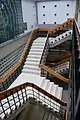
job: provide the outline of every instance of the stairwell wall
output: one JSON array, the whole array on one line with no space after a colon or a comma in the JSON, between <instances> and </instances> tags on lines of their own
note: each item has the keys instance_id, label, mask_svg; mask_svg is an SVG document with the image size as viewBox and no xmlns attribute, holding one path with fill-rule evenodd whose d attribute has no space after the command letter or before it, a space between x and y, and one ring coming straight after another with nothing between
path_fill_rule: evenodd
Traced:
<instances>
[{"instance_id":1,"label":"stairwell wall","mask_svg":"<svg viewBox=\"0 0 80 120\"><path fill-rule=\"evenodd\" d=\"M37 2L37 10L38 20L38 24L61 24L69 18L71 18L75 16L75 9L76 1L72 0L74 1L68 0L65 1L61 0L56 0L58 1L55 0L53 1L49 1L41 2Z\"/></svg>"},{"instance_id":2,"label":"stairwell wall","mask_svg":"<svg viewBox=\"0 0 80 120\"><path fill-rule=\"evenodd\" d=\"M34 1L32 0L21 0L22 4L23 20L23 22L27 22L27 30L30 30L36 27L37 20L36 19L36 5ZM26 32L26 31L25 30L25 32Z\"/></svg>"}]
</instances>

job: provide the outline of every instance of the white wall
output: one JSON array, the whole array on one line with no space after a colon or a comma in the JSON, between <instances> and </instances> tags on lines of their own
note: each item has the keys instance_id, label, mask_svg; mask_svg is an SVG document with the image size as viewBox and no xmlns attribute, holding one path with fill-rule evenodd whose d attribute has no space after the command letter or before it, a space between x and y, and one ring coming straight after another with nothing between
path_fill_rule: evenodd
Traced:
<instances>
[{"instance_id":1,"label":"white wall","mask_svg":"<svg viewBox=\"0 0 80 120\"><path fill-rule=\"evenodd\" d=\"M75 7L76 3L75 5L76 2L75 1L67 0L65 1L57 1L43 2L39 2L37 3L38 13L38 24L43 24L44 21L46 25L47 24L54 24L55 21L57 23L55 24L60 24L67 20L67 19L75 16ZM68 13L70 15L65 15ZM67 5L67 4L69 4L68 8ZM57 7L54 6L57 5ZM45 8L42 7L45 6ZM42 15L45 14L45 16ZM55 13L56 15L57 16L54 15Z\"/></svg>"},{"instance_id":2,"label":"white wall","mask_svg":"<svg viewBox=\"0 0 80 120\"><path fill-rule=\"evenodd\" d=\"M28 30L30 30L34 28L35 28L36 22L36 9L35 2L30 0L22 0L22 7L23 17L23 21L26 22L27 22L27 26ZM33 27L32 28L32 26L33 26Z\"/></svg>"}]
</instances>

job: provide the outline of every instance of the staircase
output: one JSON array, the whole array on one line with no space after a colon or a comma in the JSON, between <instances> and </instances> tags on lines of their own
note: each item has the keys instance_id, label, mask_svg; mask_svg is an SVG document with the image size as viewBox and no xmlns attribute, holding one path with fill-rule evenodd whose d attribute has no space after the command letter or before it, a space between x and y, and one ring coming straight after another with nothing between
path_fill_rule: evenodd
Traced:
<instances>
[{"instance_id":1,"label":"staircase","mask_svg":"<svg viewBox=\"0 0 80 120\"><path fill-rule=\"evenodd\" d=\"M64 120L64 119L66 116L67 102L66 104L63 100L62 102L63 87L61 87L53 82L49 82L51 81L45 77L41 77L41 70L39 67L40 62L42 57L43 56L45 51L44 51L48 38L48 37L39 37L32 41L31 41L30 40L32 40L32 36L31 36L30 37L29 43L32 42L32 44L30 50L28 54L25 62L22 69L21 73L11 85L8 89L9 90L4 91L0 93L0 118L4 120L11 120L12 117L11 116L15 115L14 113L16 112L28 102L32 99L32 101L34 100L39 104L42 106L47 107L48 110L50 110L50 115L51 113L50 117L49 114L46 110L46 113L42 116L41 120ZM60 44L65 41L64 39L71 36L72 32L73 31L67 31L67 32L55 38L49 38L50 39L54 42L51 44L54 46L59 45L55 43L59 43ZM60 66L55 67L54 70L59 73L64 71L65 66L67 70L68 67L69 69L69 62L67 63L65 65L65 63ZM25 111L22 115L22 111L19 117L18 115L18 118L12 120L15 120L20 119L21 114L24 118ZM53 113L55 113L55 116L52 117L51 111ZM65 78L61 76L60 76L63 80ZM55 32L56 28L54 31L52 29L51 31ZM34 110L36 109L33 109L32 113L34 113ZM64 28L67 23L62 27ZM72 22L68 24L68 25L72 23ZM61 29L63 28L59 28L59 30ZM34 32L32 32L32 34L33 35ZM20 61L19 59L19 63L20 65ZM24 53L23 56L21 57L24 57ZM16 116L19 114L15 113L17 114ZM32 119L31 117L30 120ZM28 48L29 46L28 44ZM36 117L35 119L37 119ZM22 59L23 61L23 58ZM36 110L37 112L37 109ZM49 117L51 118L48 118Z\"/></svg>"},{"instance_id":2,"label":"staircase","mask_svg":"<svg viewBox=\"0 0 80 120\"><path fill-rule=\"evenodd\" d=\"M70 31L67 31L63 33L55 38L53 38L49 37L49 47L54 47L68 40L72 39L72 30L68 30Z\"/></svg>"},{"instance_id":3,"label":"staircase","mask_svg":"<svg viewBox=\"0 0 80 120\"><path fill-rule=\"evenodd\" d=\"M34 40L30 50L29 54L27 58L24 66L23 67L22 73L28 73L31 74L29 73L34 74L40 75L40 70L38 66L39 65L42 54L46 41L46 37L41 37L37 38L36 40Z\"/></svg>"}]
</instances>

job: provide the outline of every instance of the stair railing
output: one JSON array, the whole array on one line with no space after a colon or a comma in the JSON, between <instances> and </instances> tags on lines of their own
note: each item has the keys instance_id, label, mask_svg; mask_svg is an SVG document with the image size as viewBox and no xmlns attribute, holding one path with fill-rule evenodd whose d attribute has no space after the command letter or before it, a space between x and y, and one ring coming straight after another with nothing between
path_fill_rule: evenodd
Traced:
<instances>
[{"instance_id":1,"label":"stair railing","mask_svg":"<svg viewBox=\"0 0 80 120\"><path fill-rule=\"evenodd\" d=\"M48 34L52 34L59 31L60 30L64 29L64 28L69 26L69 25L73 24L73 20L75 19L71 18L67 20L67 21L62 24L57 26L58 27L52 28L48 31Z\"/></svg>"},{"instance_id":2,"label":"stair railing","mask_svg":"<svg viewBox=\"0 0 80 120\"><path fill-rule=\"evenodd\" d=\"M42 104L46 107L50 109L53 113L53 114L57 115L58 118L61 118L61 120L64 120L66 116L67 108L67 103L61 100L49 93L44 90L36 85L32 83L25 83L23 84L8 90L4 91L0 93L0 118L5 119L3 120L7 120L7 118L8 118L17 110L31 98L35 100L40 104Z\"/></svg>"},{"instance_id":3,"label":"stair railing","mask_svg":"<svg viewBox=\"0 0 80 120\"><path fill-rule=\"evenodd\" d=\"M56 72L52 69L42 64L40 64L39 67L43 70L55 77L56 77L61 80L67 83L71 82L70 81L70 80L64 77L58 73Z\"/></svg>"},{"instance_id":4,"label":"stair railing","mask_svg":"<svg viewBox=\"0 0 80 120\"><path fill-rule=\"evenodd\" d=\"M13 51L4 57L0 59L0 78L2 76L8 71L16 64L17 64L18 60L19 60L23 50L25 46L25 44L22 45L18 48Z\"/></svg>"}]
</instances>

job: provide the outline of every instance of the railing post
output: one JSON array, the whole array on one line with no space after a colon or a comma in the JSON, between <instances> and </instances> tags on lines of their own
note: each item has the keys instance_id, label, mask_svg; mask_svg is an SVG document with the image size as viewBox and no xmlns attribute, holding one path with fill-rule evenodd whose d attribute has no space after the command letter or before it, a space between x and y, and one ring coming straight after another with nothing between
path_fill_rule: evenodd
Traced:
<instances>
[{"instance_id":1,"label":"railing post","mask_svg":"<svg viewBox=\"0 0 80 120\"><path fill-rule=\"evenodd\" d=\"M5 115L4 118L7 118L7 116L4 109L2 102L0 101L1 106L4 114Z\"/></svg>"}]
</instances>

